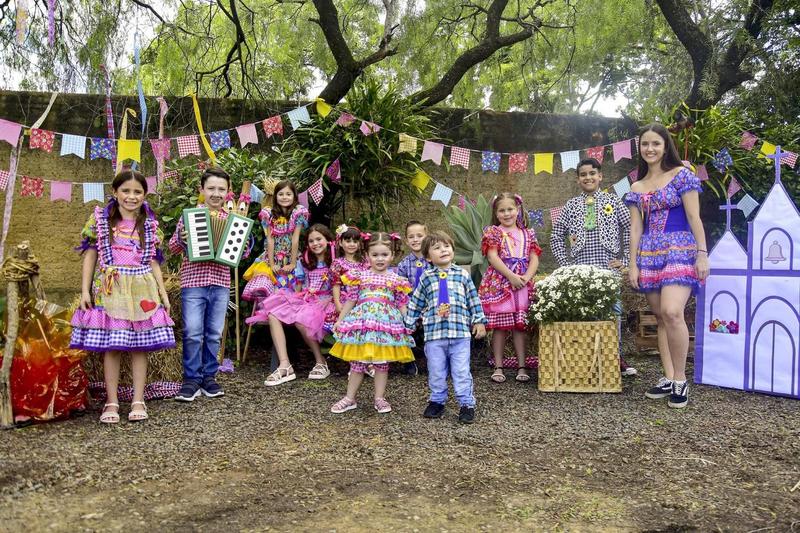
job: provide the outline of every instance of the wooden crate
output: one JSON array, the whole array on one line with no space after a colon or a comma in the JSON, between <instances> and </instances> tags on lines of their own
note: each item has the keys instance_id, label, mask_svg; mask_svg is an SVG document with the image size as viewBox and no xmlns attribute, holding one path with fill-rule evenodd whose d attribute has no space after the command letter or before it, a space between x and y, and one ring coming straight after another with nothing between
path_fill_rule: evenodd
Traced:
<instances>
[{"instance_id":1,"label":"wooden crate","mask_svg":"<svg viewBox=\"0 0 800 533\"><path fill-rule=\"evenodd\" d=\"M657 331L657 323L655 315L649 310L637 311L637 333L635 337L635 345L638 350L657 350L658 346ZM690 339L690 344L689 348L690 352L694 350L694 322L693 317L687 317L687 324L689 329Z\"/></svg>"}]
</instances>

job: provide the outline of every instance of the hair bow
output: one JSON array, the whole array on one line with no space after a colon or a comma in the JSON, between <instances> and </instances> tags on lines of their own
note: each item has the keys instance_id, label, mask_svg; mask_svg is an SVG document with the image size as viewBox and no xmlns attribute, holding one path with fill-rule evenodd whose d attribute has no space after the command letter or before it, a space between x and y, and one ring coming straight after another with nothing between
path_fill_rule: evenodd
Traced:
<instances>
[{"instance_id":1,"label":"hair bow","mask_svg":"<svg viewBox=\"0 0 800 533\"><path fill-rule=\"evenodd\" d=\"M394 241L399 240L401 240L401 238L399 234L395 232L393 232L389 234L390 239Z\"/></svg>"},{"instance_id":2,"label":"hair bow","mask_svg":"<svg viewBox=\"0 0 800 533\"><path fill-rule=\"evenodd\" d=\"M232 192L234 191L229 191L226 196L224 201L226 202L233 201L235 197L235 194Z\"/></svg>"},{"instance_id":3,"label":"hair bow","mask_svg":"<svg viewBox=\"0 0 800 533\"><path fill-rule=\"evenodd\" d=\"M371 239L372 235L371 233L367 232L361 232L360 235L363 241L368 241Z\"/></svg>"}]
</instances>

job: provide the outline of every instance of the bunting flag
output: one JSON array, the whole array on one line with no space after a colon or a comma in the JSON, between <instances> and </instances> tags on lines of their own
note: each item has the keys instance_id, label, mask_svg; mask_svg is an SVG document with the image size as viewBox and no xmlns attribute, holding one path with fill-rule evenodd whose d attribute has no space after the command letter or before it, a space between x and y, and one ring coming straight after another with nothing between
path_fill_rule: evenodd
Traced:
<instances>
[{"instance_id":1,"label":"bunting flag","mask_svg":"<svg viewBox=\"0 0 800 533\"><path fill-rule=\"evenodd\" d=\"M579 150L574 150L572 151L566 151L560 153L561 159L561 165L562 173L569 169L576 169L579 162Z\"/></svg>"},{"instance_id":2,"label":"bunting flag","mask_svg":"<svg viewBox=\"0 0 800 533\"><path fill-rule=\"evenodd\" d=\"M103 203L105 201L104 192L104 185L101 183L83 183L83 197L84 203L88 203L94 201Z\"/></svg>"},{"instance_id":3,"label":"bunting flag","mask_svg":"<svg viewBox=\"0 0 800 533\"><path fill-rule=\"evenodd\" d=\"M136 112L131 108L126 108L123 114L123 118L121 126L120 137L119 136L120 141L127 140L127 126L128 114L136 118ZM120 158L118 153L119 147L119 143L117 146L117 152L115 152L115 157L117 164L115 168L115 172L118 173L122 170L123 160L124 162L125 157ZM134 171L136 166L133 166Z\"/></svg>"},{"instance_id":4,"label":"bunting flag","mask_svg":"<svg viewBox=\"0 0 800 533\"><path fill-rule=\"evenodd\" d=\"M51 152L53 147L55 134L53 131L44 130L35 128L30 129L30 136L29 147L32 149L40 149L46 152Z\"/></svg>"},{"instance_id":5,"label":"bunting flag","mask_svg":"<svg viewBox=\"0 0 800 533\"><path fill-rule=\"evenodd\" d=\"M118 161L122 162L123 161L129 159L134 161L141 162L141 144L140 140L136 140L120 138L118 142L117 155Z\"/></svg>"},{"instance_id":6,"label":"bunting flag","mask_svg":"<svg viewBox=\"0 0 800 533\"><path fill-rule=\"evenodd\" d=\"M179 157L182 158L192 155L201 156L198 135L187 135L185 136L177 137L175 140L177 141Z\"/></svg>"},{"instance_id":7,"label":"bunting flag","mask_svg":"<svg viewBox=\"0 0 800 533\"><path fill-rule=\"evenodd\" d=\"M101 158L113 160L116 148L115 145L114 140L109 138L90 138L90 160Z\"/></svg>"},{"instance_id":8,"label":"bunting flag","mask_svg":"<svg viewBox=\"0 0 800 533\"><path fill-rule=\"evenodd\" d=\"M443 152L443 144L437 143L430 141L425 141L421 158L421 161L431 160L437 165L441 165L441 161Z\"/></svg>"},{"instance_id":9,"label":"bunting flag","mask_svg":"<svg viewBox=\"0 0 800 533\"><path fill-rule=\"evenodd\" d=\"M58 200L63 200L67 202L71 202L72 188L72 182L56 181L52 181L50 184L51 192L50 199L52 203Z\"/></svg>"},{"instance_id":10,"label":"bunting flag","mask_svg":"<svg viewBox=\"0 0 800 533\"><path fill-rule=\"evenodd\" d=\"M530 223L536 226L540 227L544 227L544 214L542 209L532 209L528 211L528 216Z\"/></svg>"},{"instance_id":11,"label":"bunting flag","mask_svg":"<svg viewBox=\"0 0 800 533\"><path fill-rule=\"evenodd\" d=\"M32 177L23 175L21 179L21 183L20 196L25 197L32 197L41 198L43 194L44 184L43 179L36 177Z\"/></svg>"},{"instance_id":12,"label":"bunting flag","mask_svg":"<svg viewBox=\"0 0 800 533\"><path fill-rule=\"evenodd\" d=\"M727 189L727 197L730 198L736 194L737 192L741 190L741 186L738 182L735 177L731 177L731 180Z\"/></svg>"},{"instance_id":13,"label":"bunting flag","mask_svg":"<svg viewBox=\"0 0 800 533\"><path fill-rule=\"evenodd\" d=\"M171 143L169 138L161 138L159 139L150 139L151 149L155 158L163 164L164 161L170 158ZM163 174L163 167L161 172Z\"/></svg>"},{"instance_id":14,"label":"bunting flag","mask_svg":"<svg viewBox=\"0 0 800 533\"><path fill-rule=\"evenodd\" d=\"M613 158L615 163L624 158L628 159L632 159L631 148L631 139L620 141L612 144L612 148Z\"/></svg>"},{"instance_id":15,"label":"bunting flag","mask_svg":"<svg viewBox=\"0 0 800 533\"><path fill-rule=\"evenodd\" d=\"M549 211L552 225L554 225L558 220L560 216L563 209L563 205L559 207L555 207L550 209Z\"/></svg>"},{"instance_id":16,"label":"bunting flag","mask_svg":"<svg viewBox=\"0 0 800 533\"><path fill-rule=\"evenodd\" d=\"M484 151L482 153L482 171L486 172L491 171L499 174L501 156L500 152Z\"/></svg>"},{"instance_id":17,"label":"bunting flag","mask_svg":"<svg viewBox=\"0 0 800 533\"><path fill-rule=\"evenodd\" d=\"M222 130L213 132L209 133L210 143L210 147L212 151L216 151L230 148L231 146L231 141L230 134L228 130Z\"/></svg>"},{"instance_id":18,"label":"bunting flag","mask_svg":"<svg viewBox=\"0 0 800 533\"><path fill-rule=\"evenodd\" d=\"M3 119L0 119L0 140L7 142L13 147L16 147L19 141L22 130L22 125L20 124Z\"/></svg>"},{"instance_id":19,"label":"bunting flag","mask_svg":"<svg viewBox=\"0 0 800 533\"><path fill-rule=\"evenodd\" d=\"M283 124L282 119L280 115L276 115L262 121L262 126L264 131L267 138L271 138L273 134L274 135L279 135L283 136ZM255 132L255 127L253 124L253 129ZM257 143L257 139L256 141L251 141Z\"/></svg>"},{"instance_id":20,"label":"bunting flag","mask_svg":"<svg viewBox=\"0 0 800 533\"><path fill-rule=\"evenodd\" d=\"M296 130L297 129L304 124L311 122L310 116L306 107L302 106L292 110L287 113L292 128Z\"/></svg>"},{"instance_id":21,"label":"bunting flag","mask_svg":"<svg viewBox=\"0 0 800 533\"><path fill-rule=\"evenodd\" d=\"M261 204L264 196L264 192L259 189L258 187L251 183L251 188L250 192L251 200L254 203Z\"/></svg>"},{"instance_id":22,"label":"bunting flag","mask_svg":"<svg viewBox=\"0 0 800 533\"><path fill-rule=\"evenodd\" d=\"M66 134L62 134L61 139L61 145L60 156L75 155L82 159L85 159L86 137Z\"/></svg>"},{"instance_id":23,"label":"bunting flag","mask_svg":"<svg viewBox=\"0 0 800 533\"><path fill-rule=\"evenodd\" d=\"M359 129L365 137L378 132L382 128L375 123L366 121L362 121L361 125Z\"/></svg>"},{"instance_id":24,"label":"bunting flag","mask_svg":"<svg viewBox=\"0 0 800 533\"><path fill-rule=\"evenodd\" d=\"M178 170L171 170L166 172L161 175L161 180L173 179L173 178L179 181L180 181L180 176L177 171Z\"/></svg>"},{"instance_id":25,"label":"bunting flag","mask_svg":"<svg viewBox=\"0 0 800 533\"><path fill-rule=\"evenodd\" d=\"M552 175L553 171L553 161L554 153L535 153L534 156L534 174L538 174L540 172L546 172Z\"/></svg>"},{"instance_id":26,"label":"bunting flag","mask_svg":"<svg viewBox=\"0 0 800 533\"><path fill-rule=\"evenodd\" d=\"M469 169L470 157L470 150L462 147L456 147L451 147L450 160L449 162L451 166L459 165L465 169Z\"/></svg>"},{"instance_id":27,"label":"bunting flag","mask_svg":"<svg viewBox=\"0 0 800 533\"><path fill-rule=\"evenodd\" d=\"M248 143L258 144L258 139L255 124L244 124L236 127L237 134L240 140L241 147L245 147Z\"/></svg>"},{"instance_id":28,"label":"bunting flag","mask_svg":"<svg viewBox=\"0 0 800 533\"><path fill-rule=\"evenodd\" d=\"M0 171L0 191L5 191L8 186L10 174L9 171L1 170Z\"/></svg>"},{"instance_id":29,"label":"bunting flag","mask_svg":"<svg viewBox=\"0 0 800 533\"><path fill-rule=\"evenodd\" d=\"M709 179L709 177L708 172L705 165L704 164L702 165L698 165L696 170L696 174L701 181L705 181Z\"/></svg>"},{"instance_id":30,"label":"bunting flag","mask_svg":"<svg viewBox=\"0 0 800 533\"><path fill-rule=\"evenodd\" d=\"M744 149L749 150L753 149L758 138L753 134L747 131L742 133L742 137L739 146Z\"/></svg>"},{"instance_id":31,"label":"bunting flag","mask_svg":"<svg viewBox=\"0 0 800 533\"><path fill-rule=\"evenodd\" d=\"M316 110L319 115L324 118L328 116L332 112L332 107L326 103L324 99L320 98L316 98L315 103L316 101Z\"/></svg>"},{"instance_id":32,"label":"bunting flag","mask_svg":"<svg viewBox=\"0 0 800 533\"><path fill-rule=\"evenodd\" d=\"M307 190L315 204L319 205L323 197L324 193L323 188L322 179L319 179L310 186Z\"/></svg>"},{"instance_id":33,"label":"bunting flag","mask_svg":"<svg viewBox=\"0 0 800 533\"><path fill-rule=\"evenodd\" d=\"M416 174L412 181L412 185L414 185L421 193L426 188L431 180L431 178L423 169L418 169Z\"/></svg>"},{"instance_id":34,"label":"bunting flag","mask_svg":"<svg viewBox=\"0 0 800 533\"><path fill-rule=\"evenodd\" d=\"M638 167L635 167L629 172L627 176L631 181L632 182L638 181Z\"/></svg>"},{"instance_id":35,"label":"bunting flag","mask_svg":"<svg viewBox=\"0 0 800 533\"><path fill-rule=\"evenodd\" d=\"M781 158L781 162L788 165L790 168L794 168L796 164L798 156L796 153L790 151L782 152Z\"/></svg>"},{"instance_id":36,"label":"bunting flag","mask_svg":"<svg viewBox=\"0 0 800 533\"><path fill-rule=\"evenodd\" d=\"M156 194L158 182L157 176L146 176L147 190L147 194Z\"/></svg>"},{"instance_id":37,"label":"bunting flag","mask_svg":"<svg viewBox=\"0 0 800 533\"><path fill-rule=\"evenodd\" d=\"M614 184L613 188L614 188L616 194L620 197L624 197L624 195L631 191L630 183L627 177L624 177Z\"/></svg>"},{"instance_id":38,"label":"bunting flag","mask_svg":"<svg viewBox=\"0 0 800 533\"><path fill-rule=\"evenodd\" d=\"M409 152L416 153L417 147L417 139L404 133L399 133L399 142L398 153Z\"/></svg>"},{"instance_id":39,"label":"bunting flag","mask_svg":"<svg viewBox=\"0 0 800 533\"><path fill-rule=\"evenodd\" d=\"M605 147L603 146L595 146L597 147L587 148L586 153L588 158L594 158L602 165L604 157L604 153Z\"/></svg>"},{"instance_id":40,"label":"bunting flag","mask_svg":"<svg viewBox=\"0 0 800 533\"><path fill-rule=\"evenodd\" d=\"M527 171L528 159L528 153L514 153L509 156L509 173L524 173Z\"/></svg>"},{"instance_id":41,"label":"bunting flag","mask_svg":"<svg viewBox=\"0 0 800 533\"><path fill-rule=\"evenodd\" d=\"M446 186L442 184L437 182L434 190L431 197L431 201L440 201L447 207L451 199L452 193L453 195L453 190Z\"/></svg>"},{"instance_id":42,"label":"bunting flag","mask_svg":"<svg viewBox=\"0 0 800 533\"><path fill-rule=\"evenodd\" d=\"M309 208L308 191L304 191L298 194L298 201L299 203L307 208Z\"/></svg>"},{"instance_id":43,"label":"bunting flag","mask_svg":"<svg viewBox=\"0 0 800 533\"><path fill-rule=\"evenodd\" d=\"M727 168L733 165L733 161L731 156L727 148L723 148L713 157L712 164L719 172L724 174L726 172Z\"/></svg>"},{"instance_id":44,"label":"bunting flag","mask_svg":"<svg viewBox=\"0 0 800 533\"><path fill-rule=\"evenodd\" d=\"M749 194L745 193L744 197L737 203L736 207L740 209L744 214L745 218L748 218L752 211L759 206L759 203L753 198Z\"/></svg>"},{"instance_id":45,"label":"bunting flag","mask_svg":"<svg viewBox=\"0 0 800 533\"><path fill-rule=\"evenodd\" d=\"M766 156L775 154L776 149L776 145L763 140L763 143L760 149L759 158L765 158Z\"/></svg>"},{"instance_id":46,"label":"bunting flag","mask_svg":"<svg viewBox=\"0 0 800 533\"><path fill-rule=\"evenodd\" d=\"M326 170L326 174L330 179L333 182L337 183L341 182L341 167L340 162L338 157L334 162L333 161Z\"/></svg>"},{"instance_id":47,"label":"bunting flag","mask_svg":"<svg viewBox=\"0 0 800 533\"><path fill-rule=\"evenodd\" d=\"M336 125L346 127L352 124L355 120L352 114L346 113L342 113L336 122Z\"/></svg>"}]
</instances>

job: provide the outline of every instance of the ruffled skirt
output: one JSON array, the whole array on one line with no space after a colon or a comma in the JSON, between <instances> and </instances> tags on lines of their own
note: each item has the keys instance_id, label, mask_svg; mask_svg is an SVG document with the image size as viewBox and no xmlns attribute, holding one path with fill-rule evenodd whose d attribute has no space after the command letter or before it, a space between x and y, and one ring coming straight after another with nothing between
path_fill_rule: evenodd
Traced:
<instances>
[{"instance_id":1,"label":"ruffled skirt","mask_svg":"<svg viewBox=\"0 0 800 533\"><path fill-rule=\"evenodd\" d=\"M331 330L336 318L335 305L330 297L323 297L310 296L306 293L297 293L286 291L277 291L259 303L253 315L244 321L249 325L268 322L270 315L274 316L284 324L295 324L302 325L317 342L321 341Z\"/></svg>"},{"instance_id":2,"label":"ruffled skirt","mask_svg":"<svg viewBox=\"0 0 800 533\"><path fill-rule=\"evenodd\" d=\"M399 310L395 307L383 302L368 301L357 304L354 308L344 319L334 335L337 342L330 350L330 354L346 361L381 362L409 362L415 360L410 348L414 346L414 340L408 333Z\"/></svg>"},{"instance_id":3,"label":"ruffled skirt","mask_svg":"<svg viewBox=\"0 0 800 533\"><path fill-rule=\"evenodd\" d=\"M697 292L702 284L697 277L694 267L697 255L697 245L692 233L688 231L674 231L659 233L646 233L642 235L639 253L637 257L637 265L640 270L639 282L640 292L655 292L667 285L680 285L690 287L693 293Z\"/></svg>"}]
</instances>

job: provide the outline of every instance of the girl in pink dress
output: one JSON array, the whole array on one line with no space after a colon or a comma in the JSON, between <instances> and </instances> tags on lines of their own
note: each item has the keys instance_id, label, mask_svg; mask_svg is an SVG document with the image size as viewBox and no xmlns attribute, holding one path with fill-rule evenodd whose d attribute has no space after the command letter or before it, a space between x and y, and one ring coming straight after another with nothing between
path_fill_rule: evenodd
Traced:
<instances>
[{"instance_id":1,"label":"girl in pink dress","mask_svg":"<svg viewBox=\"0 0 800 533\"><path fill-rule=\"evenodd\" d=\"M527 322L526 318L534 287L533 278L538 267L538 257L541 253L534 230L527 227L527 218L520 195L505 192L495 196L492 201L492 225L485 229L482 240L482 252L488 259L490 265L483 277L478 292L485 313L489 321L487 329L493 330L492 349L495 361L495 370L490 379L500 384L506 380L502 367L503 355L507 332L511 331L518 362L517 381L524 382L529 381L530 377L525 366L525 351Z\"/></svg>"}]
</instances>

